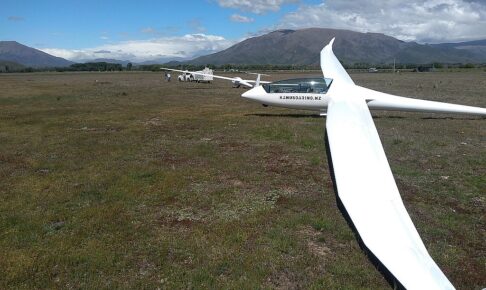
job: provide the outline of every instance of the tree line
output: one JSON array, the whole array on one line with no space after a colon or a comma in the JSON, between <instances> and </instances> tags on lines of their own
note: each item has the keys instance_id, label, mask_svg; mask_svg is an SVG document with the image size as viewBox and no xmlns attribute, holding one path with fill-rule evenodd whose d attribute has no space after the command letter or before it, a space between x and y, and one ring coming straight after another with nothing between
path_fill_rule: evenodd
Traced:
<instances>
[{"instance_id":1,"label":"tree line","mask_svg":"<svg viewBox=\"0 0 486 290\"><path fill-rule=\"evenodd\" d=\"M77 63L73 64L68 67L42 68L37 68L0 64L0 73L19 72L31 72L54 71L60 72L91 71L107 72L112 71L160 71L160 68L165 67L176 69L195 71L204 69L206 67L213 69L232 72L245 71L291 71L314 70L320 70L320 65L283 65L261 64L236 65L234 64L214 65L210 64L204 65L180 64L170 64L136 65L129 63L125 66L121 64L105 62L89 62L87 63ZM347 69L352 69L365 70L371 67L382 70L390 70L394 68L397 70L420 70L423 68L433 68L437 69L450 68L486 68L486 64L474 64L470 63L464 64L460 63L452 64L435 63L425 64L380 64L364 63L342 64Z\"/></svg>"},{"instance_id":2,"label":"tree line","mask_svg":"<svg viewBox=\"0 0 486 290\"><path fill-rule=\"evenodd\" d=\"M279 70L299 71L300 70L319 70L321 69L320 65L276 65L266 64L244 65L234 65L230 64L220 65L213 65L209 64L205 65L197 65L185 64L183 65L176 65L166 66L169 68L187 70L200 70L206 67L213 69L228 71L264 70L266 71ZM397 69L411 70L425 67L429 67L438 69L449 68L486 68L486 63L482 64L478 64L466 63L468 64L458 63L448 64L435 62L433 63L424 64L404 63L388 64L356 63L350 64L346 63L342 63L343 67L347 69L367 69L372 68L389 70L394 68ZM139 67L140 70L157 70L162 66L158 65Z\"/></svg>"}]
</instances>

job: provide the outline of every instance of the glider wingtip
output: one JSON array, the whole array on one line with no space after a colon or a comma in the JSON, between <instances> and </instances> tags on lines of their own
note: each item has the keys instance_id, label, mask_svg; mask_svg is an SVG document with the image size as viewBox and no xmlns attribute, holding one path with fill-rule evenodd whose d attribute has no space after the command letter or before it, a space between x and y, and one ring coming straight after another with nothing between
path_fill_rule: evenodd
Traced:
<instances>
[{"instance_id":1,"label":"glider wingtip","mask_svg":"<svg viewBox=\"0 0 486 290\"><path fill-rule=\"evenodd\" d=\"M333 44L335 40L335 37L333 37L327 45L323 48L322 52L327 51L325 50L330 50L332 51Z\"/></svg>"}]
</instances>

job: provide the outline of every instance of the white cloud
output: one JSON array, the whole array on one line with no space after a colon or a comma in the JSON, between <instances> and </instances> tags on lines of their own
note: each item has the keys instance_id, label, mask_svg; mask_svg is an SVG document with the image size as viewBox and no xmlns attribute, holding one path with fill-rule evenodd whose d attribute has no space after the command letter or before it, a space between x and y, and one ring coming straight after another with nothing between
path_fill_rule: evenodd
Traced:
<instances>
[{"instance_id":1,"label":"white cloud","mask_svg":"<svg viewBox=\"0 0 486 290\"><path fill-rule=\"evenodd\" d=\"M139 31L144 34L150 35L153 37L161 37L173 35L178 32L180 28L176 26L167 26L156 28L150 26L139 29L141 30ZM205 29L199 22L191 20L191 21L188 22L188 25L194 33L204 33ZM124 33L123 37L128 37L128 33ZM196 26L194 26L194 23L196 23Z\"/></svg>"},{"instance_id":2,"label":"white cloud","mask_svg":"<svg viewBox=\"0 0 486 290\"><path fill-rule=\"evenodd\" d=\"M231 46L234 42L223 37L219 36L203 34L187 34L187 35L175 37L164 37L155 39L145 40L128 41L112 44L107 44L92 48L82 49L75 49L39 48L44 52L70 60L75 61L81 61L99 58L107 58L133 61L138 62L162 58L190 58L219 51Z\"/></svg>"},{"instance_id":3,"label":"white cloud","mask_svg":"<svg viewBox=\"0 0 486 290\"><path fill-rule=\"evenodd\" d=\"M252 18L237 14L233 14L232 16L231 14L230 20L234 22L245 23L249 23L254 22L254 19Z\"/></svg>"},{"instance_id":4,"label":"white cloud","mask_svg":"<svg viewBox=\"0 0 486 290\"><path fill-rule=\"evenodd\" d=\"M296 11L285 15L279 24L279 28L296 28L315 27L338 28L364 32L380 32L407 41L428 42L432 43L448 41L459 41L486 38L486 1L474 0L428 0L424 1L416 0L403 1L395 0L350 0L346 1L332 0L327 0L323 3L318 5L303 5Z\"/></svg>"},{"instance_id":5,"label":"white cloud","mask_svg":"<svg viewBox=\"0 0 486 290\"><path fill-rule=\"evenodd\" d=\"M282 5L289 3L295 3L300 0L218 0L219 5L223 7L228 8L238 9L244 11L260 14L270 11L274 12L279 10Z\"/></svg>"},{"instance_id":6,"label":"white cloud","mask_svg":"<svg viewBox=\"0 0 486 290\"><path fill-rule=\"evenodd\" d=\"M140 30L142 31L140 32L148 34L152 34L156 33L156 30L154 28L150 27L147 27Z\"/></svg>"},{"instance_id":7,"label":"white cloud","mask_svg":"<svg viewBox=\"0 0 486 290\"><path fill-rule=\"evenodd\" d=\"M198 18L194 18L187 22L188 25L192 30L193 31L197 33L202 33L206 31L206 29L202 23L202 21Z\"/></svg>"},{"instance_id":8,"label":"white cloud","mask_svg":"<svg viewBox=\"0 0 486 290\"><path fill-rule=\"evenodd\" d=\"M9 16L7 19L10 21L17 22L26 20L25 19L25 18L21 16Z\"/></svg>"}]
</instances>

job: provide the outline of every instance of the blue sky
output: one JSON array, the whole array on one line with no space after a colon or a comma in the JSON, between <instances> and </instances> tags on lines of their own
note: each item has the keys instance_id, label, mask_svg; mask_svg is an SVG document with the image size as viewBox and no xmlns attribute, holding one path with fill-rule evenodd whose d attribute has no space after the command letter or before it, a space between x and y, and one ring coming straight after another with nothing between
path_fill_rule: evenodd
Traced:
<instances>
[{"instance_id":1,"label":"blue sky","mask_svg":"<svg viewBox=\"0 0 486 290\"><path fill-rule=\"evenodd\" d=\"M279 10L258 14L233 8L226 8L219 5L217 1L194 0L182 1L167 0L151 1L106 1L94 0L72 1L67 0L45 1L1 0L0 21L0 38L16 40L25 44L40 47L54 47L70 49L100 45L109 42L149 38L153 33L162 36L174 36L195 33L205 33L222 36L228 39L238 39L252 32L256 32L271 26L283 15L297 8L298 3L291 3L282 5ZM233 14L253 18L253 22L245 23L230 21ZM301 3L311 3L317 1L301 1Z\"/></svg>"},{"instance_id":2,"label":"blue sky","mask_svg":"<svg viewBox=\"0 0 486 290\"><path fill-rule=\"evenodd\" d=\"M122 58L139 61L157 58L189 58L223 49L245 38L279 28L293 28L318 27L341 28L364 32L381 32L407 41L432 42L471 40L486 38L486 4L479 0L433 0L421 1L345 0L195 0L177 1L173 0L139 1L48 0L42 1L0 0L0 40L14 40L59 56L74 60L90 59L99 57Z\"/></svg>"}]
</instances>

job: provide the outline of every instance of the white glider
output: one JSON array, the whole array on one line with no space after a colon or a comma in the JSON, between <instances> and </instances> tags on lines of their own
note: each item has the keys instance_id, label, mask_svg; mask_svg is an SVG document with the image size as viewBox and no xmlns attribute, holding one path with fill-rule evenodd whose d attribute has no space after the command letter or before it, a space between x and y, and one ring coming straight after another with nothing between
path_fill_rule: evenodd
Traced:
<instances>
[{"instance_id":1,"label":"white glider","mask_svg":"<svg viewBox=\"0 0 486 290\"><path fill-rule=\"evenodd\" d=\"M181 70L165 68L160 68L163 70L175 71L178 72L194 74L205 76L210 76L214 78L217 78L231 81L233 84L233 86L238 88L242 85L246 86L250 88L256 87L260 85L261 84L267 84L271 82L265 81L261 81L261 76L266 74L252 73L247 73L249 74L253 74L257 75L256 80L246 80L239 77L227 77L210 74L206 74L204 73L185 70Z\"/></svg>"},{"instance_id":2,"label":"white glider","mask_svg":"<svg viewBox=\"0 0 486 290\"><path fill-rule=\"evenodd\" d=\"M256 87L244 93L242 97L268 105L319 111L324 116L327 112L326 127L326 140L331 173L338 198L353 226L358 233L365 247L376 257L387 272L393 276L397 284L408 289L455 289L430 256L404 206L369 109L471 114L486 116L486 109L482 108L458 105L395 96L356 86L331 50L334 39L321 51L321 66L325 78L284 80Z\"/></svg>"}]
</instances>

